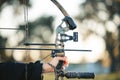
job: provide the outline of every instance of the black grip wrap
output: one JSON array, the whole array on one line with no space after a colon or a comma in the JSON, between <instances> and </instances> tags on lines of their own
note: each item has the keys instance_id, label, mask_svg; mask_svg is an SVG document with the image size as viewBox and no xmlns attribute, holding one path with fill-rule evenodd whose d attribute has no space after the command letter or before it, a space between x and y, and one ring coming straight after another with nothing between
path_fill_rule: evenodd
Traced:
<instances>
[{"instance_id":1,"label":"black grip wrap","mask_svg":"<svg viewBox=\"0 0 120 80\"><path fill-rule=\"evenodd\" d=\"M64 65L64 62L60 60L57 66L56 67L57 70L61 70L63 65Z\"/></svg>"},{"instance_id":2,"label":"black grip wrap","mask_svg":"<svg viewBox=\"0 0 120 80\"><path fill-rule=\"evenodd\" d=\"M63 49L59 50L53 50L52 53L52 57L57 57L55 56L63 57L65 54ZM56 67L57 70L62 70L62 66L64 65L64 61L60 60Z\"/></svg>"},{"instance_id":3,"label":"black grip wrap","mask_svg":"<svg viewBox=\"0 0 120 80\"><path fill-rule=\"evenodd\" d=\"M76 78L80 79L81 78L90 79L94 79L95 76L94 73L90 73L86 72L83 73L79 72L68 72L63 75L67 78Z\"/></svg>"}]
</instances>

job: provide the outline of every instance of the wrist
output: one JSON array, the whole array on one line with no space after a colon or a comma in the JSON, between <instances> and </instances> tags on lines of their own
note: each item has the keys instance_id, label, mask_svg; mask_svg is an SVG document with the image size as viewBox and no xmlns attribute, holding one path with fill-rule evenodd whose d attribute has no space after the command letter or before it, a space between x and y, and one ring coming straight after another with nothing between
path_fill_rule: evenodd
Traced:
<instances>
[{"instance_id":1,"label":"wrist","mask_svg":"<svg viewBox=\"0 0 120 80\"><path fill-rule=\"evenodd\" d=\"M42 67L43 71L43 73L48 72L53 72L54 70L54 68L47 63L43 63Z\"/></svg>"}]
</instances>

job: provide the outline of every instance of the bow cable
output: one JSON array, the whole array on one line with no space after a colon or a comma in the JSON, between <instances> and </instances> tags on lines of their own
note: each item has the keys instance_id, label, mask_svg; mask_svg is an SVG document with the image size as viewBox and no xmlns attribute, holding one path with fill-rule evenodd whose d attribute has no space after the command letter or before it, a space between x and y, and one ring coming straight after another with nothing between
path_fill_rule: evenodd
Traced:
<instances>
[{"instance_id":1,"label":"bow cable","mask_svg":"<svg viewBox=\"0 0 120 80\"><path fill-rule=\"evenodd\" d=\"M24 0L24 5L25 3L24 8L24 16L25 28L25 38L24 42L28 42L28 36L29 38L28 34L29 35L28 29L29 31L28 25L29 27L28 22L28 8L27 3L28 5L28 0ZM27 68L28 70L27 66L28 58L28 53L29 53L27 49L26 51L26 55L25 62L26 60L25 73L25 79L28 80L27 76L28 74ZM30 47L26 45L25 44L25 48L28 49Z\"/></svg>"}]
</instances>

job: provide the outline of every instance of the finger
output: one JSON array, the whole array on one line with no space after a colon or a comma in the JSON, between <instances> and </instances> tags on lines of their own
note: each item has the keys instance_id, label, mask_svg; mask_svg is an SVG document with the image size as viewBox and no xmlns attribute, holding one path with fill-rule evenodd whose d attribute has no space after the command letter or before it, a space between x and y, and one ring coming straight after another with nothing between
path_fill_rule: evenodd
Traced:
<instances>
[{"instance_id":1,"label":"finger","mask_svg":"<svg viewBox=\"0 0 120 80\"><path fill-rule=\"evenodd\" d=\"M68 59L65 55L65 57L57 57L59 61L60 60L64 61L64 66L68 67L69 61L68 63Z\"/></svg>"},{"instance_id":2,"label":"finger","mask_svg":"<svg viewBox=\"0 0 120 80\"><path fill-rule=\"evenodd\" d=\"M69 63L68 59L67 58L64 62L64 66L68 67Z\"/></svg>"},{"instance_id":3,"label":"finger","mask_svg":"<svg viewBox=\"0 0 120 80\"><path fill-rule=\"evenodd\" d=\"M58 60L66 61L67 58L65 57L57 57Z\"/></svg>"}]
</instances>

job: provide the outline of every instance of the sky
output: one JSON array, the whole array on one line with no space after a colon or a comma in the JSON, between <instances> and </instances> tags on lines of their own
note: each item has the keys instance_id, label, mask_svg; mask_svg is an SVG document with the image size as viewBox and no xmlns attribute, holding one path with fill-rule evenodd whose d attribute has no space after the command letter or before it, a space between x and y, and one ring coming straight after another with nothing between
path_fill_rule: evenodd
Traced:
<instances>
[{"instance_id":1,"label":"sky","mask_svg":"<svg viewBox=\"0 0 120 80\"><path fill-rule=\"evenodd\" d=\"M57 22L58 21L58 23L56 23L57 26L60 21L58 20L60 20L64 18L62 14L58 8L53 4L51 0L42 0L44 1L38 0L31 0L32 6L33 7L28 10L28 18L30 21L34 20L40 16L45 15L51 15L56 16L56 19L59 19L55 21ZM18 16L14 16L14 10L12 9L15 9L11 6L8 6L4 8L1 13L0 19L1 25L0 23L1 28L4 24L4 27L8 28L13 27L13 28L17 26L19 26L17 25L24 22L24 11L22 6L20 11L21 17L20 15ZM83 2L85 1L83 0L73 0L75 1L69 0L64 0L64 3L63 0L58 0L59 3L60 1L60 3L72 17L76 15L77 13L78 15L78 4L82 3ZM2 33L0 33L6 36L8 36L10 35L10 34L8 35L9 34L6 35L6 33L7 32L2 30ZM14 31L11 31L11 34L13 34L14 34ZM6 23L7 21L7 25Z\"/></svg>"},{"instance_id":2,"label":"sky","mask_svg":"<svg viewBox=\"0 0 120 80\"><path fill-rule=\"evenodd\" d=\"M31 1L33 5L33 6L31 10L30 11L31 14L29 14L29 18L33 18L32 19L37 17L38 15L49 14L47 15L52 15L56 16L63 17L63 16L59 9L53 4L51 0L42 0L44 1L37 0L33 0ZM78 14L78 5L86 0L57 0L65 9L69 14L69 15L73 16L77 14ZM39 8L36 8L37 7Z\"/></svg>"}]
</instances>

